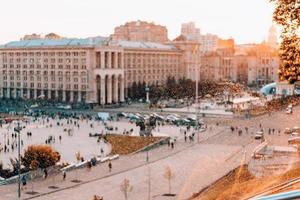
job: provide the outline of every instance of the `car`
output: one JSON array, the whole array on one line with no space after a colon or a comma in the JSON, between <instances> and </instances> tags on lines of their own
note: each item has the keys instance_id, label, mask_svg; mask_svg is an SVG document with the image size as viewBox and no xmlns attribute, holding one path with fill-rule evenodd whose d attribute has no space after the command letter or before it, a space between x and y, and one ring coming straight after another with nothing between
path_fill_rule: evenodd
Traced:
<instances>
[{"instance_id":1,"label":"car","mask_svg":"<svg viewBox=\"0 0 300 200\"><path fill-rule=\"evenodd\" d=\"M289 128L285 128L284 131L285 134L291 134L292 132L293 131Z\"/></svg>"},{"instance_id":2,"label":"car","mask_svg":"<svg viewBox=\"0 0 300 200\"><path fill-rule=\"evenodd\" d=\"M292 131L298 133L299 133L299 127L296 126L292 128Z\"/></svg>"},{"instance_id":3,"label":"car","mask_svg":"<svg viewBox=\"0 0 300 200\"><path fill-rule=\"evenodd\" d=\"M298 136L299 135L298 132L292 132L291 135L294 136Z\"/></svg>"},{"instance_id":4,"label":"car","mask_svg":"<svg viewBox=\"0 0 300 200\"><path fill-rule=\"evenodd\" d=\"M257 139L262 139L263 135L263 132L262 131L258 131L255 135L254 138Z\"/></svg>"},{"instance_id":5,"label":"car","mask_svg":"<svg viewBox=\"0 0 300 200\"><path fill-rule=\"evenodd\" d=\"M118 115L116 116L121 117L127 117L127 114L123 112L120 112L116 114Z\"/></svg>"},{"instance_id":6,"label":"car","mask_svg":"<svg viewBox=\"0 0 300 200\"><path fill-rule=\"evenodd\" d=\"M292 114L292 109L291 108L287 108L285 111L286 114Z\"/></svg>"}]
</instances>

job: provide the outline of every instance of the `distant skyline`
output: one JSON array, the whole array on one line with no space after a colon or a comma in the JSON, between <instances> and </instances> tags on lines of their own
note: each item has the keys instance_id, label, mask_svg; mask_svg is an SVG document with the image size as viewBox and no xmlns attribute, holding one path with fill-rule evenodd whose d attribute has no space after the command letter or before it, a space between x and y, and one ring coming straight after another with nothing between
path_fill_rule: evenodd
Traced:
<instances>
[{"instance_id":1,"label":"distant skyline","mask_svg":"<svg viewBox=\"0 0 300 200\"><path fill-rule=\"evenodd\" d=\"M10 41L18 40L26 34L45 34L53 32L65 37L76 37L80 38L94 36L108 36L113 33L115 27L130 21L142 20L143 21L153 22L167 27L169 39L173 39L179 35L182 23L194 21L202 33L209 33L216 34L223 38L233 37L237 43L258 43L267 38L269 28L272 24L272 15L274 7L268 0L165 0L111 0L107 1L91 0L11 0L1 2L0 22L1 20L0 44L4 44Z\"/></svg>"}]
</instances>

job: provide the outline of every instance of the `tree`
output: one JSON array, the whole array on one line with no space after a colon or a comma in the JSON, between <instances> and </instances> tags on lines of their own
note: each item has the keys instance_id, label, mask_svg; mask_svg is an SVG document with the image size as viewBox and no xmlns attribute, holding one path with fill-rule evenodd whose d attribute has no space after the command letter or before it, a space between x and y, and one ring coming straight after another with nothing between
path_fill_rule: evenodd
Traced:
<instances>
[{"instance_id":1,"label":"tree","mask_svg":"<svg viewBox=\"0 0 300 200\"><path fill-rule=\"evenodd\" d=\"M130 192L131 192L133 188L130 184L129 180L125 178L121 184L120 187L121 192L125 195L124 196L125 200L129 199L128 198L129 191Z\"/></svg>"},{"instance_id":2,"label":"tree","mask_svg":"<svg viewBox=\"0 0 300 200\"><path fill-rule=\"evenodd\" d=\"M50 146L44 145L31 145L33 146L28 146L27 150L25 150L24 155L21 159L23 165L28 169L32 168L33 163L38 168L46 169L48 167L55 165L60 159L60 154L56 151L53 150Z\"/></svg>"},{"instance_id":3,"label":"tree","mask_svg":"<svg viewBox=\"0 0 300 200\"><path fill-rule=\"evenodd\" d=\"M275 4L275 10L273 16L274 21L282 27L282 31L281 35L282 41L280 45L280 49L279 54L281 61L279 72L279 77L281 81L286 80L293 84L296 81L300 81L300 39L299 35L300 15L300 5L299 0L271 0L269 1Z\"/></svg>"},{"instance_id":4,"label":"tree","mask_svg":"<svg viewBox=\"0 0 300 200\"><path fill-rule=\"evenodd\" d=\"M163 175L166 180L167 178L168 184L168 193L170 196L171 192L171 180L175 178L175 174L174 174L169 166L168 165L165 169L164 175Z\"/></svg>"}]
</instances>

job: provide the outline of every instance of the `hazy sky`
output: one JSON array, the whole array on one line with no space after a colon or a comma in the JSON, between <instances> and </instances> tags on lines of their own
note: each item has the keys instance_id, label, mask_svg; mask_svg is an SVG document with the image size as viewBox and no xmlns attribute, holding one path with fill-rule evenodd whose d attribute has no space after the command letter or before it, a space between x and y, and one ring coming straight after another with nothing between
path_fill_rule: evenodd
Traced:
<instances>
[{"instance_id":1,"label":"hazy sky","mask_svg":"<svg viewBox=\"0 0 300 200\"><path fill-rule=\"evenodd\" d=\"M255 42L259 42L266 38L269 28L272 23L272 19L273 5L269 3L269 0L0 0L0 44L13 40L17 40L26 34L34 33L43 34L54 32L60 35L70 37L107 36L113 32L115 26L121 25L128 21L139 20L144 20L167 26L169 33L169 38L172 39L179 35L181 23L184 22L194 21L201 30L202 33L213 33L225 38L229 37L233 37L237 43Z\"/></svg>"}]
</instances>

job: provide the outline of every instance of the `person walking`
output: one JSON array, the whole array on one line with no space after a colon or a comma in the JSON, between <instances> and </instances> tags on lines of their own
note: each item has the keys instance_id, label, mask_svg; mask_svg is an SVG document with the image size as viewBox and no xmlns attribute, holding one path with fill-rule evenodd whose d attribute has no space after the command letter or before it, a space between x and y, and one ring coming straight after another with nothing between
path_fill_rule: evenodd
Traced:
<instances>
[{"instance_id":1,"label":"person walking","mask_svg":"<svg viewBox=\"0 0 300 200\"><path fill-rule=\"evenodd\" d=\"M27 181L25 175L24 175L21 180L22 184L22 190L26 190L27 188L26 184L27 186Z\"/></svg>"},{"instance_id":2,"label":"person walking","mask_svg":"<svg viewBox=\"0 0 300 200\"><path fill-rule=\"evenodd\" d=\"M112 168L112 164L110 160L108 164L109 172L111 172Z\"/></svg>"},{"instance_id":3,"label":"person walking","mask_svg":"<svg viewBox=\"0 0 300 200\"><path fill-rule=\"evenodd\" d=\"M63 174L63 181L65 181L66 177L66 171L64 170L62 174Z\"/></svg>"},{"instance_id":4,"label":"person walking","mask_svg":"<svg viewBox=\"0 0 300 200\"><path fill-rule=\"evenodd\" d=\"M47 169L44 169L44 177L46 180L48 176L48 172Z\"/></svg>"}]
</instances>

